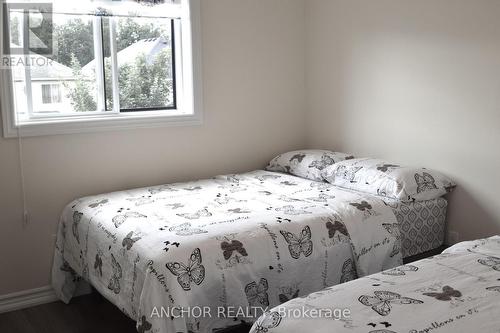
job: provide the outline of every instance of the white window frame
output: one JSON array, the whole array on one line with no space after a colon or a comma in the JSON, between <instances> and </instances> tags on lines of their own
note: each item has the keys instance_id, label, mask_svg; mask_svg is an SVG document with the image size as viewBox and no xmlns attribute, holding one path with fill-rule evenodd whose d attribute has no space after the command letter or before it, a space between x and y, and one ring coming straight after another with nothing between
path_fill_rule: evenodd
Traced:
<instances>
[{"instance_id":1,"label":"white window frame","mask_svg":"<svg viewBox=\"0 0 500 333\"><path fill-rule=\"evenodd\" d=\"M0 69L0 105L2 114L3 130L4 137L33 136L79 133L116 130L173 126L188 126L201 125L203 120L202 109L202 88L200 0L181 0L183 3L180 15L180 21L174 30L176 42L182 46L175 48L176 68L177 108L173 110L154 110L119 113L117 109L105 112L94 112L81 116L41 118L35 117L19 125L16 122L13 88L10 70ZM118 89L113 89L113 100L118 102ZM112 71L112 76L116 81L118 72ZM0 15L4 15L2 6L0 6ZM112 57L111 61L116 63L116 59Z\"/></svg>"}]
</instances>

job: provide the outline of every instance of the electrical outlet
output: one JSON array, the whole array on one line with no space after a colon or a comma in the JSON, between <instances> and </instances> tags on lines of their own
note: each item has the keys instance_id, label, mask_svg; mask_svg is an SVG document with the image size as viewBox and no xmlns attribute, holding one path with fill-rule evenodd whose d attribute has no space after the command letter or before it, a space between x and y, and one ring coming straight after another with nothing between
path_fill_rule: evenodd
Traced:
<instances>
[{"instance_id":1,"label":"electrical outlet","mask_svg":"<svg viewBox=\"0 0 500 333\"><path fill-rule=\"evenodd\" d=\"M459 233L455 231L448 231L447 236L447 242L446 240L447 245L451 245L455 244L459 242Z\"/></svg>"}]
</instances>

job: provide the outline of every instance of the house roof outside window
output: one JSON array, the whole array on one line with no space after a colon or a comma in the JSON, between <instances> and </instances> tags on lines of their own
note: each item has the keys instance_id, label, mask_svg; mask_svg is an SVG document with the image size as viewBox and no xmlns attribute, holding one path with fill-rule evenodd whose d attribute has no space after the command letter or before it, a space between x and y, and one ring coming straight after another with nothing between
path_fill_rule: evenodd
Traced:
<instances>
[{"instance_id":1,"label":"house roof outside window","mask_svg":"<svg viewBox=\"0 0 500 333\"><path fill-rule=\"evenodd\" d=\"M73 72L71 68L44 56L32 53L30 56L29 63L34 65L30 65L31 79L33 81L63 81L74 80ZM24 81L24 65L12 66L12 70L14 81Z\"/></svg>"},{"instance_id":2,"label":"house roof outside window","mask_svg":"<svg viewBox=\"0 0 500 333\"><path fill-rule=\"evenodd\" d=\"M166 38L162 37L153 38L143 39L138 41L122 50L117 53L117 59L119 67L126 64L132 64L135 62L137 55L144 54L146 58L146 61L149 65L153 63L157 55L164 49L170 46L169 42ZM81 68L83 72L93 71L95 67L95 60L93 60Z\"/></svg>"}]
</instances>

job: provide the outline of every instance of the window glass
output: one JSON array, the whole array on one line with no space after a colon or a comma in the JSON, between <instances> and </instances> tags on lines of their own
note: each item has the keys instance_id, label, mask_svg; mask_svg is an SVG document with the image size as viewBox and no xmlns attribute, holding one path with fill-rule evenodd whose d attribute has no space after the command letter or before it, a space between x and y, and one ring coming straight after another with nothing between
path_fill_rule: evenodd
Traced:
<instances>
[{"instance_id":1,"label":"window glass","mask_svg":"<svg viewBox=\"0 0 500 333\"><path fill-rule=\"evenodd\" d=\"M93 18L89 16L81 15L77 16L73 15L54 14L38 23L35 19L30 18L30 26L39 24L37 34L53 33L53 55L42 55L32 51L29 56L21 57L22 62L12 68L12 74L14 94L17 101L18 113L26 115L28 106L19 100L27 98L26 94L31 94L32 111L34 115L63 115L77 112L96 111L97 92L95 74L89 64L94 61ZM22 15L11 15L11 26L19 25L23 19ZM30 33L30 44L36 47L37 41L42 44L42 39ZM21 38L15 38L10 42L15 44ZM52 85L58 88L51 89ZM54 90L56 95L51 95Z\"/></svg>"},{"instance_id":2,"label":"window glass","mask_svg":"<svg viewBox=\"0 0 500 333\"><path fill-rule=\"evenodd\" d=\"M174 77L173 72L174 60L172 44L172 20L168 19L154 18L116 17L116 38L118 73L118 85L120 100L120 110L125 111L138 111L150 109L163 109L175 107L174 93ZM111 62L107 57L105 61L106 93L107 106L112 108L112 85ZM105 38L104 51L106 55L110 53L109 39ZM103 30L109 31L108 27Z\"/></svg>"}]
</instances>

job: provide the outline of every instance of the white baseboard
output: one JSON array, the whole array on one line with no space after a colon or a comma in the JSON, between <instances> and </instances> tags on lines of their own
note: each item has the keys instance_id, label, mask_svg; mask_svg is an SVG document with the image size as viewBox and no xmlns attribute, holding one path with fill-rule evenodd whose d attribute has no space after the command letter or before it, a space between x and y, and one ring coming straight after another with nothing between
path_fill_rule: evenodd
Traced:
<instances>
[{"instance_id":1,"label":"white baseboard","mask_svg":"<svg viewBox=\"0 0 500 333\"><path fill-rule=\"evenodd\" d=\"M38 288L32 289L4 295L0 295L0 313L4 313L44 304L54 302L59 300L51 286L46 286ZM74 296L75 297L92 293L92 288L88 283L81 281L77 286Z\"/></svg>"},{"instance_id":2,"label":"white baseboard","mask_svg":"<svg viewBox=\"0 0 500 333\"><path fill-rule=\"evenodd\" d=\"M58 300L51 286L42 287L9 294L0 296L0 313L8 312L21 309L43 304L53 302Z\"/></svg>"}]
</instances>

